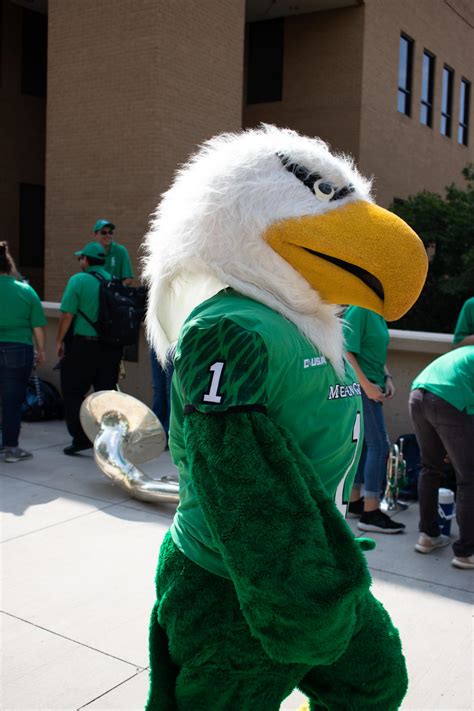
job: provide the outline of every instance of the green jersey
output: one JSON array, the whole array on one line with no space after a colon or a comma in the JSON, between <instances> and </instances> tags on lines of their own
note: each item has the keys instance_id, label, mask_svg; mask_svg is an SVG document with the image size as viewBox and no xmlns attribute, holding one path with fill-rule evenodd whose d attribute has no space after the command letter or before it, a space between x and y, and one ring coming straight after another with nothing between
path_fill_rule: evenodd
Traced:
<instances>
[{"instance_id":1,"label":"green jersey","mask_svg":"<svg viewBox=\"0 0 474 711\"><path fill-rule=\"evenodd\" d=\"M465 302L459 314L454 333L453 343L456 344L463 340L466 336L474 335L474 296Z\"/></svg>"},{"instance_id":2,"label":"green jersey","mask_svg":"<svg viewBox=\"0 0 474 711\"><path fill-rule=\"evenodd\" d=\"M61 311L76 315L74 322L74 334L84 336L93 337L98 335L96 329L78 312L81 311L94 323L98 320L99 304L99 295L100 283L98 279L92 275L95 272L101 276L108 280L112 277L102 266L91 266L84 271L74 275L69 279L62 297L60 308Z\"/></svg>"},{"instance_id":3,"label":"green jersey","mask_svg":"<svg viewBox=\"0 0 474 711\"><path fill-rule=\"evenodd\" d=\"M355 355L362 371L369 380L379 386L384 390L385 386L385 366L389 341L389 335L387 325L383 317L370 310L356 306L350 306L344 314L345 327L344 332L346 350Z\"/></svg>"},{"instance_id":4,"label":"green jersey","mask_svg":"<svg viewBox=\"0 0 474 711\"><path fill-rule=\"evenodd\" d=\"M0 326L0 342L12 342L33 345L32 329L46 325L46 318L39 298L35 290L27 284L16 280L12 275L0 275L0 282Z\"/></svg>"},{"instance_id":5,"label":"green jersey","mask_svg":"<svg viewBox=\"0 0 474 711\"><path fill-rule=\"evenodd\" d=\"M470 415L474 415L474 345L460 347L447 353L432 362L417 376L412 385L412 390L417 388L429 391L448 402L460 411L464 411Z\"/></svg>"},{"instance_id":6,"label":"green jersey","mask_svg":"<svg viewBox=\"0 0 474 711\"><path fill-rule=\"evenodd\" d=\"M128 252L125 246L122 245L115 242L111 242L109 249L106 254L106 259L104 267L106 271L110 273L111 277L122 280L128 278L133 278L133 272Z\"/></svg>"},{"instance_id":7,"label":"green jersey","mask_svg":"<svg viewBox=\"0 0 474 711\"><path fill-rule=\"evenodd\" d=\"M180 502L171 529L172 538L184 554L199 565L221 576L228 577L227 571L211 535L196 494L184 444L183 422L186 410L215 414L243 410L264 411L297 444L313 466L314 474L344 513L359 458L362 440L360 387L354 372L347 362L343 376L338 376L330 363L299 331L296 326L270 308L227 289L197 307L188 318L181 331L174 362L170 448L180 474Z\"/></svg>"}]
</instances>

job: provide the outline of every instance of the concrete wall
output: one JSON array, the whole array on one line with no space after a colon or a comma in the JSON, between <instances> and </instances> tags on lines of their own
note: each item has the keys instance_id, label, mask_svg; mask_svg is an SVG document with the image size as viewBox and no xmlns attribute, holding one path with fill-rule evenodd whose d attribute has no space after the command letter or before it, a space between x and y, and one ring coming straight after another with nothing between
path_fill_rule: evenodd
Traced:
<instances>
[{"instance_id":1,"label":"concrete wall","mask_svg":"<svg viewBox=\"0 0 474 711\"><path fill-rule=\"evenodd\" d=\"M39 185L45 185L45 129L46 99L21 93L21 59L22 15L23 9L7 0L0 0L0 142L0 240L6 239L9 243L10 249L19 269L30 281L32 285L41 293L43 288L43 276L41 268L34 268L19 263L19 225L20 183Z\"/></svg>"},{"instance_id":2,"label":"concrete wall","mask_svg":"<svg viewBox=\"0 0 474 711\"><path fill-rule=\"evenodd\" d=\"M221 131L240 129L243 73L244 22L245 0L200 1L169 0L49 0L49 71L47 133L46 274L46 300L58 300L68 278L77 266L72 252L92 237L91 229L96 219L104 217L117 224L116 239L127 246L137 272L140 245L151 213L155 208L161 193L168 187L175 169L201 141Z\"/></svg>"},{"instance_id":3,"label":"concrete wall","mask_svg":"<svg viewBox=\"0 0 474 711\"><path fill-rule=\"evenodd\" d=\"M411 384L416 375L431 361L451 348L452 335L444 334L390 330L391 337L387 365L393 376L397 392L394 398L383 405L389 437L394 441L399 435L413 431L407 405ZM119 386L121 390L137 398L151 407L152 399L152 385L148 347L142 331L139 347L139 363L125 363L125 378L120 380ZM54 353L55 338L59 316L59 303L43 303L48 322L47 333L46 364L39 369L40 376L59 387L59 371L52 370L57 360Z\"/></svg>"},{"instance_id":4,"label":"concrete wall","mask_svg":"<svg viewBox=\"0 0 474 711\"><path fill-rule=\"evenodd\" d=\"M462 76L474 83L474 4L465 0L452 0L448 3L443 0L365 0L365 11L360 148L358 160L363 173L375 175L375 191L379 204L387 206L394 197L405 198L423 189L444 194L444 187L453 181L463 185L461 171L468 161L474 161L473 97L471 88L471 121L469 146L459 145L457 140L460 82ZM397 97L400 35L402 31L415 40L412 91L412 117L407 117L397 111ZM433 128L420 124L421 73L422 57L425 48L436 56L433 116ZM448 138L440 134L442 71L444 62L454 69L453 124L452 137Z\"/></svg>"},{"instance_id":5,"label":"concrete wall","mask_svg":"<svg viewBox=\"0 0 474 711\"><path fill-rule=\"evenodd\" d=\"M364 12L362 7L357 7L285 18L284 42L283 101L243 106L243 126L252 128L262 121L292 128L309 135L320 136L335 148L358 157L359 143L363 49L363 30Z\"/></svg>"}]
</instances>

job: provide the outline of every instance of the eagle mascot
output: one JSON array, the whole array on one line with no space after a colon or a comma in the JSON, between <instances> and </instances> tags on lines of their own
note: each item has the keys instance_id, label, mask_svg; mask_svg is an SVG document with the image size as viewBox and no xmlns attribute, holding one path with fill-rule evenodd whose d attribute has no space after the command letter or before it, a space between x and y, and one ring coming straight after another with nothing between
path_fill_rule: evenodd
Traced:
<instances>
[{"instance_id":1,"label":"eagle mascot","mask_svg":"<svg viewBox=\"0 0 474 711\"><path fill-rule=\"evenodd\" d=\"M363 552L374 542L354 537L343 516L361 451L363 430L360 384L344 356L340 304L354 304L371 309L390 321L402 316L416 300L426 277L427 259L421 240L401 219L372 203L369 185L346 156L332 154L323 141L271 126L217 137L205 143L180 171L159 204L146 239L145 273L149 284L148 333L162 364L173 350L174 369L169 447L180 476L180 504L160 551L156 581L157 595L150 626L150 686L147 711L275 711L296 686L307 696L313 711L390 711L398 709L408 685L399 636L386 611L369 590L371 582Z\"/></svg>"}]
</instances>

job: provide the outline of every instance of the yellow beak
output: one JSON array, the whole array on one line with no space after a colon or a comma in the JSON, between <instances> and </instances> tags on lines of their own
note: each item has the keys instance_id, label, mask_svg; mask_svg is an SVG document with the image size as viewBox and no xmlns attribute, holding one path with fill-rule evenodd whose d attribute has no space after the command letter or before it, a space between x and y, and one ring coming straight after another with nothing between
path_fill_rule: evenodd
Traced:
<instances>
[{"instance_id":1,"label":"yellow beak","mask_svg":"<svg viewBox=\"0 0 474 711\"><path fill-rule=\"evenodd\" d=\"M389 321L397 320L406 313L417 300L426 279L428 264L425 248L416 233L402 220L392 213L378 206L363 201L359 201L320 215L283 220L270 226L264 236L271 247L307 280L312 287L329 303L358 305L373 310Z\"/></svg>"}]
</instances>

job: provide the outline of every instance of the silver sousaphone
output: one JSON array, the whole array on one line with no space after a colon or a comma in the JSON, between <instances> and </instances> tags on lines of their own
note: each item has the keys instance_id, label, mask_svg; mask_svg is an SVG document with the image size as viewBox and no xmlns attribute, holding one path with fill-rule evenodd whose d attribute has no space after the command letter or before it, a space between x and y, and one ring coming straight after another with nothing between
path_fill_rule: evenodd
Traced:
<instances>
[{"instance_id":1,"label":"silver sousaphone","mask_svg":"<svg viewBox=\"0 0 474 711\"><path fill-rule=\"evenodd\" d=\"M83 429L94 446L94 456L98 467L113 483L117 484L131 496L142 501L175 503L179 502L178 482L167 478L153 479L140 470L137 465L156 459L160 456L166 445L166 436L158 419L146 405L130 395L116 391L98 391L85 398L80 411L80 418Z\"/></svg>"}]
</instances>

